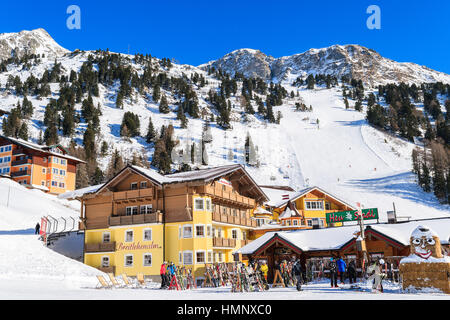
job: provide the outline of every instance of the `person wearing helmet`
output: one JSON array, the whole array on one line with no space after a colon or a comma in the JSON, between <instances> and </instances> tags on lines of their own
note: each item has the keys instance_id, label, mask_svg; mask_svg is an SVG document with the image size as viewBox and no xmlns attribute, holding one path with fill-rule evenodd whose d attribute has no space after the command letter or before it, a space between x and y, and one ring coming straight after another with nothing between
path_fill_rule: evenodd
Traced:
<instances>
[{"instance_id":1,"label":"person wearing helmet","mask_svg":"<svg viewBox=\"0 0 450 320\"><path fill-rule=\"evenodd\" d=\"M328 266L330 273L331 288L336 288L338 287L337 282L337 266L336 262L332 256L330 259L330 261Z\"/></svg>"},{"instance_id":2,"label":"person wearing helmet","mask_svg":"<svg viewBox=\"0 0 450 320\"><path fill-rule=\"evenodd\" d=\"M160 271L161 281L161 285L160 289L163 289L167 287L167 280L166 271L167 263L165 260L161 266Z\"/></svg>"}]
</instances>

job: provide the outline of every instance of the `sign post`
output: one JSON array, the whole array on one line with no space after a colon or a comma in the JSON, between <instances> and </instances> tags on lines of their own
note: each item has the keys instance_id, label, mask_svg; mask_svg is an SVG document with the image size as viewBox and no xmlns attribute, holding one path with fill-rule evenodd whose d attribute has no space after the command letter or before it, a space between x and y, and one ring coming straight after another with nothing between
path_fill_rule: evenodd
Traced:
<instances>
[{"instance_id":1,"label":"sign post","mask_svg":"<svg viewBox=\"0 0 450 320\"><path fill-rule=\"evenodd\" d=\"M364 228L364 219L363 212L361 206L362 205L358 202L357 204L358 210L357 209L359 220L360 229L361 245L362 260L361 263L361 274L363 277L364 271L364 269L367 262L367 255L365 239ZM378 217L378 213L377 215L376 220Z\"/></svg>"}]
</instances>

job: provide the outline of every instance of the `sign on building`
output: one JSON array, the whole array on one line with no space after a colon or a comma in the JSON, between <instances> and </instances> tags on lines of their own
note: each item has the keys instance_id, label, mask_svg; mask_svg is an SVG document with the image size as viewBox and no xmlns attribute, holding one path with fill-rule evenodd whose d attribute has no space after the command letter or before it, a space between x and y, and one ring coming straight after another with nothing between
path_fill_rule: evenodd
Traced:
<instances>
[{"instance_id":1,"label":"sign on building","mask_svg":"<svg viewBox=\"0 0 450 320\"><path fill-rule=\"evenodd\" d=\"M326 222L328 223L349 222L354 221L358 221L359 219L358 210L350 210L348 211L337 212L327 213L326 216ZM362 215L364 220L370 220L377 219L379 218L378 213L378 209L376 208L372 208L370 209L363 209L362 211Z\"/></svg>"}]
</instances>

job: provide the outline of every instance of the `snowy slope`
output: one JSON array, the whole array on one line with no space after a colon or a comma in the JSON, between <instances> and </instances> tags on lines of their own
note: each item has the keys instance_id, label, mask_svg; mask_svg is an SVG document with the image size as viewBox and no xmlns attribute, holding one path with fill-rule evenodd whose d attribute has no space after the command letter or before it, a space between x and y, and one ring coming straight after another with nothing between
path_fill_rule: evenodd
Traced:
<instances>
[{"instance_id":1,"label":"snowy slope","mask_svg":"<svg viewBox=\"0 0 450 320\"><path fill-rule=\"evenodd\" d=\"M53 58L63 55L69 51L58 44L54 40L47 32L46 30L41 28L29 31L25 30L18 33L4 33L0 34L0 60L7 59L13 56L21 56L26 53L30 54L43 55Z\"/></svg>"},{"instance_id":2,"label":"snowy slope","mask_svg":"<svg viewBox=\"0 0 450 320\"><path fill-rule=\"evenodd\" d=\"M232 106L232 130L223 130L214 123L210 126L213 142L206 145L210 166L244 162L244 146L247 133L251 135L260 163L259 167L246 167L260 185L288 185L297 190L316 185L354 204L359 201L366 207L376 207L380 209L382 221L386 219L385 212L392 209L393 201L401 215L422 218L449 215L449 206L441 206L433 195L425 193L417 186L411 173L411 152L414 147L412 143L385 134L369 126L365 119L365 112L344 109L341 88L306 90L290 86L301 71L292 66L283 71L281 84L290 92L298 92L299 97L283 99L284 104L273 109L282 113L281 125L267 123L259 115L243 117L239 99L240 86L237 95L230 98ZM158 131L162 125L174 124L176 138L180 142L177 150L189 148L191 143L200 141L204 119L189 119L188 129L182 129L176 117L176 100L169 92L165 92L172 112L168 114L159 114L158 104L153 101L150 94L143 96L134 94L132 100L126 98L123 109L116 109L115 100L119 85L117 83L110 87L99 85L100 97L93 97L94 105L100 104L101 109L99 142L105 141L110 147L108 156L97 158L101 168L105 170L113 149L117 148L125 159L131 159L133 153L144 153L150 161L154 150L142 138L133 138L128 141L121 138L119 132L124 112L131 111L139 116L142 136L146 133L149 116ZM8 77L18 75L23 81L32 73L39 79L46 69L52 69L55 60L44 58L40 64L31 66L27 71L9 64L7 72L0 73L0 109L10 111L22 98L3 90ZM174 64L167 74L171 77L181 77L184 73L189 79L194 72L204 76L208 84L201 88L193 84L193 88L198 95L200 108L208 114L218 114L206 100L209 89L217 90L220 83L201 68ZM331 50L311 49L308 54L312 58L316 54L318 63L325 59L332 65L343 55L351 60L350 65L358 66L360 55L380 59L372 50L366 54L361 47L333 46ZM248 49L234 51L227 59L229 65L238 64L240 73L258 66L264 69L264 64L274 58L267 58L259 51ZM36 141L43 126L44 111L50 97L39 101L36 97L28 97L35 107L32 119L28 121L30 139ZM93 52L81 52L64 55L58 58L64 74L69 77L71 69L77 71ZM295 112L295 103L303 100L307 106L313 105L313 112ZM74 139L81 146L86 123L82 122L76 129ZM135 63L132 56L125 55L133 69L140 75L143 71L143 66ZM419 68L415 71L425 78L417 77L417 81L434 80ZM54 99L58 97L59 84L51 84ZM379 79L389 81L389 73L377 75ZM67 145L71 139L61 137L61 142ZM76 104L75 109L80 112L81 104ZM327 68L315 71L326 72ZM50 210L42 209L41 213Z\"/></svg>"}]
</instances>

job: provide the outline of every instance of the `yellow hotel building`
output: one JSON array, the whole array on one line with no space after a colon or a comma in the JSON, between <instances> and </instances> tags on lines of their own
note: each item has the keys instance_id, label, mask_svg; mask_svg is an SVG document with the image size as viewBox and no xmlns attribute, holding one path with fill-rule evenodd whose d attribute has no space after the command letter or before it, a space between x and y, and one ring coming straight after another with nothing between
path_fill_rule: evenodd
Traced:
<instances>
[{"instance_id":1,"label":"yellow hotel building","mask_svg":"<svg viewBox=\"0 0 450 320\"><path fill-rule=\"evenodd\" d=\"M256 226L256 221L252 217L252 211L258 206L269 199L241 165L229 165L220 167L173 174L163 176L152 170L134 166L127 166L113 178L105 184L75 191L75 197L82 202L80 230L85 230L84 263L106 272L111 272L117 275L124 273L130 276L135 276L139 273L159 279L159 272L162 262L167 261L192 269L194 276L200 281L204 278L205 265L217 262L234 262L233 253L249 242L249 234Z\"/></svg>"}]
</instances>

